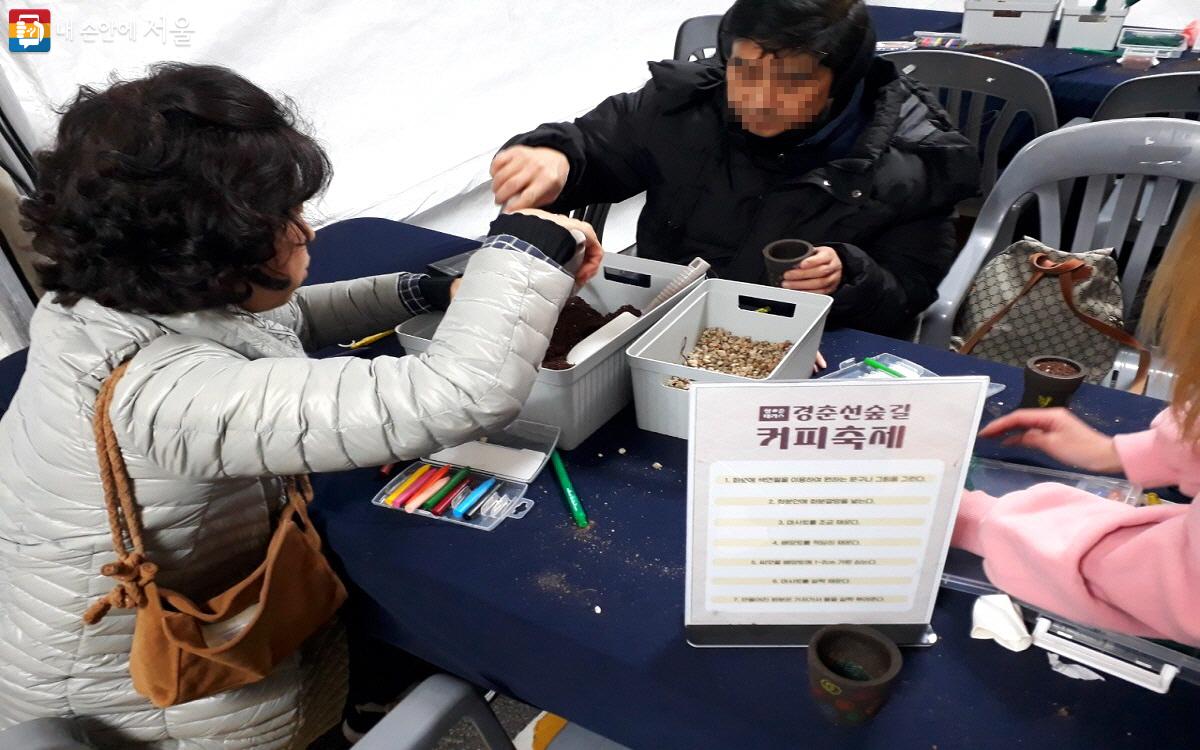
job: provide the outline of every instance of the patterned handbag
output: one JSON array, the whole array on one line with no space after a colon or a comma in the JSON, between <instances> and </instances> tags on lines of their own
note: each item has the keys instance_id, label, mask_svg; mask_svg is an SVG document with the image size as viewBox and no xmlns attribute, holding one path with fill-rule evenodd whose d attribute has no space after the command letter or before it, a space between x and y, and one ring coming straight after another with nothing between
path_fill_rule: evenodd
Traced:
<instances>
[{"instance_id":1,"label":"patterned handbag","mask_svg":"<svg viewBox=\"0 0 1200 750\"><path fill-rule=\"evenodd\" d=\"M1073 254L1051 248L1027 238L1008 247L980 270L957 319L951 345L957 352L1021 367L1034 355L1053 354L1070 357L1084 366L1087 382L1100 383L1109 377L1118 348L1123 345L1139 351L1139 368L1130 391L1143 393L1150 364L1150 351L1122 328L1123 303L1116 265L1109 249Z\"/></svg>"}]
</instances>

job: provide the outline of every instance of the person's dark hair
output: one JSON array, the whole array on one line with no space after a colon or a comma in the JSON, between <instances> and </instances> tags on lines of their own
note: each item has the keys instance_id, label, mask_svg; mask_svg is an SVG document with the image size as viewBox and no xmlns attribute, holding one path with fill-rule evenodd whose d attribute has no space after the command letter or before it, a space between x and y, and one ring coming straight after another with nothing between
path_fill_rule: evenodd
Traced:
<instances>
[{"instance_id":1,"label":"person's dark hair","mask_svg":"<svg viewBox=\"0 0 1200 750\"><path fill-rule=\"evenodd\" d=\"M112 83L105 91L83 86L63 112L54 145L37 153L38 177L34 195L22 203L23 225L34 234L33 247L44 258L37 265L42 285L62 304L73 305L85 296L118 310L164 314L195 311L243 301L251 294L250 282L273 289L285 289L289 282L264 272L260 265L274 257L277 238L297 219L296 208L325 188L332 171L326 154L313 139L299 130L291 100L279 101L227 68L166 62L153 67L146 78Z\"/></svg>"},{"instance_id":2,"label":"person's dark hair","mask_svg":"<svg viewBox=\"0 0 1200 750\"><path fill-rule=\"evenodd\" d=\"M739 38L753 41L769 53L804 52L815 54L837 76L850 70L863 55L863 49L869 42L871 54L876 40L864 0L737 0L727 13L723 22L723 31L730 39Z\"/></svg>"}]
</instances>

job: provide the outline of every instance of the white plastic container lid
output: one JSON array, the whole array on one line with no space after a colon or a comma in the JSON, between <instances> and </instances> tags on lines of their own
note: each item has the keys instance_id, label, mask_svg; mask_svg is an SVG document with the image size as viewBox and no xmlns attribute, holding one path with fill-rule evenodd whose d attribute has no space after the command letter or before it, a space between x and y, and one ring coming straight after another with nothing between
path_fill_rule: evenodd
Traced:
<instances>
[{"instance_id":1,"label":"white plastic container lid","mask_svg":"<svg viewBox=\"0 0 1200 750\"><path fill-rule=\"evenodd\" d=\"M468 467L479 473L492 475L504 480L527 484L531 483L544 468L558 441L560 431L558 427L518 419L502 430L490 434L484 438L441 450L430 455L424 459L427 463Z\"/></svg>"},{"instance_id":2,"label":"white plastic container lid","mask_svg":"<svg viewBox=\"0 0 1200 750\"><path fill-rule=\"evenodd\" d=\"M1104 12L1093 12L1094 0L1066 0L1063 5L1063 14L1073 16L1094 16L1098 18L1110 17L1115 18L1122 18L1127 15L1128 9L1121 0L1114 0Z\"/></svg>"},{"instance_id":3,"label":"white plastic container lid","mask_svg":"<svg viewBox=\"0 0 1200 750\"><path fill-rule=\"evenodd\" d=\"M965 0L965 10L970 11L1003 11L1026 12L1055 12L1061 0Z\"/></svg>"}]
</instances>

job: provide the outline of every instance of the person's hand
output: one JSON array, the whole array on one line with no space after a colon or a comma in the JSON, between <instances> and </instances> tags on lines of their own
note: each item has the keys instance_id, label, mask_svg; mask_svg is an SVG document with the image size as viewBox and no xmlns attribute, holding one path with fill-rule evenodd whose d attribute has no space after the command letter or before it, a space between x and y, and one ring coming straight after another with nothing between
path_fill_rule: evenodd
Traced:
<instances>
[{"instance_id":1,"label":"person's hand","mask_svg":"<svg viewBox=\"0 0 1200 750\"><path fill-rule=\"evenodd\" d=\"M492 189L496 203L511 211L546 205L554 201L560 194L566 183L569 171L569 163L565 155L554 149L546 147L514 146L500 152L491 162Z\"/></svg>"},{"instance_id":2,"label":"person's hand","mask_svg":"<svg viewBox=\"0 0 1200 750\"><path fill-rule=\"evenodd\" d=\"M450 287L450 297L452 301L457 293L462 281L461 277L454 279Z\"/></svg>"},{"instance_id":3,"label":"person's hand","mask_svg":"<svg viewBox=\"0 0 1200 750\"><path fill-rule=\"evenodd\" d=\"M512 212L535 216L555 223L569 231L576 230L582 233L585 239L583 245L583 259L575 275L577 285L582 285L592 278L597 272L602 263L604 251L594 229L589 223L561 215L534 208L527 208Z\"/></svg>"},{"instance_id":4,"label":"person's hand","mask_svg":"<svg viewBox=\"0 0 1200 750\"><path fill-rule=\"evenodd\" d=\"M992 438L1007 435L1002 442L1007 446L1018 446L1036 449L1061 462L1090 471L1104 473L1119 473L1123 468L1112 438L1095 430L1064 408L1021 409L997 419L980 431L979 437Z\"/></svg>"},{"instance_id":5,"label":"person's hand","mask_svg":"<svg viewBox=\"0 0 1200 750\"><path fill-rule=\"evenodd\" d=\"M825 245L814 248L815 252L796 266L783 274L781 286L787 289L830 295L837 289L841 282L843 266L837 252L832 248Z\"/></svg>"},{"instance_id":6,"label":"person's hand","mask_svg":"<svg viewBox=\"0 0 1200 750\"><path fill-rule=\"evenodd\" d=\"M818 351L816 355L813 367L813 373L823 370L828 366L822 354Z\"/></svg>"}]
</instances>

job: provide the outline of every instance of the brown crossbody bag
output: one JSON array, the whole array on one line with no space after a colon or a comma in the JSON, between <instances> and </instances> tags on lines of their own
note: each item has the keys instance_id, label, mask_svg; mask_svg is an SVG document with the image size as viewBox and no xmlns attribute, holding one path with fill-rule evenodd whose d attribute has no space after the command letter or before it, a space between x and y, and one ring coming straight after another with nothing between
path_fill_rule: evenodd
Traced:
<instances>
[{"instance_id":1,"label":"brown crossbody bag","mask_svg":"<svg viewBox=\"0 0 1200 750\"><path fill-rule=\"evenodd\" d=\"M137 609L129 666L134 688L158 707L177 705L259 681L330 621L346 597L346 590L321 552L321 538L309 520L307 506L313 492L307 476L284 478L288 504L281 513L263 562L249 575L212 599L198 604L178 592L159 586L155 580L158 567L146 557L138 508L131 481L109 416L113 393L128 364L115 369L99 390L93 423L101 478L116 561L103 566L100 573L117 581L113 589L89 608L82 618L88 625L97 623L112 607ZM223 628L225 637L213 638Z\"/></svg>"}]
</instances>

